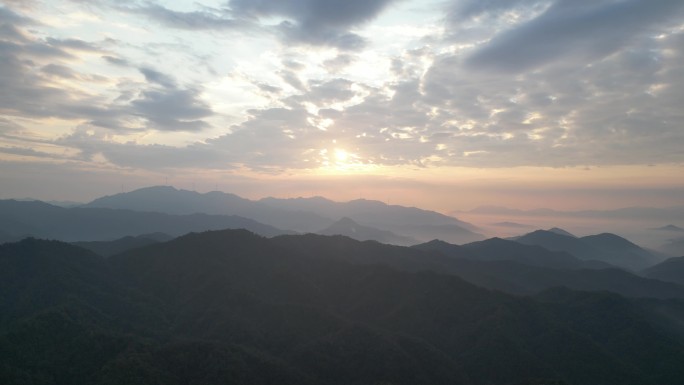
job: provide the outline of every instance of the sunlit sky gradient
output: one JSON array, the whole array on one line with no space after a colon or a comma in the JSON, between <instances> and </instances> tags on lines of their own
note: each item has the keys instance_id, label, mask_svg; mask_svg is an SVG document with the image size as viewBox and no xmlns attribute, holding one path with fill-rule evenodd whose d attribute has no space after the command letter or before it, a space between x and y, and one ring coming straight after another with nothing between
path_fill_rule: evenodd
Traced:
<instances>
[{"instance_id":1,"label":"sunlit sky gradient","mask_svg":"<svg viewBox=\"0 0 684 385\"><path fill-rule=\"evenodd\" d=\"M454 0L450 1L328 0L135 1L131 0L1 0L0 19L0 198L32 197L42 199L86 201L102 195L158 184L202 191L218 189L252 198L322 195L339 201L364 197L447 212L492 204L522 208L551 207L567 209L684 205L684 2L680 0Z\"/></svg>"}]
</instances>

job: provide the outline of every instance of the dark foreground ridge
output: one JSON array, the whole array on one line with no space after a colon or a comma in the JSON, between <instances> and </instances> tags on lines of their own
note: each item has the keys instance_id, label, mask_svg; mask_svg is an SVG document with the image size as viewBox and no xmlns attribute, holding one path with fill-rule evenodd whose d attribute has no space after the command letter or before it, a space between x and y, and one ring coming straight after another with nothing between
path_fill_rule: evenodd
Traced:
<instances>
[{"instance_id":1,"label":"dark foreground ridge","mask_svg":"<svg viewBox=\"0 0 684 385\"><path fill-rule=\"evenodd\" d=\"M241 229L187 235L167 242L146 245L106 259L87 250L60 242L30 239L0 246L0 383L5 384L401 384L680 384L684 374L684 334L680 326L684 316L683 300L631 299L607 292L582 292L559 288L546 290L532 297L519 297L475 286L447 271L442 274L433 271L456 258L433 252L318 235L288 236L266 239ZM497 263L465 260L471 263Z\"/></svg>"}]
</instances>

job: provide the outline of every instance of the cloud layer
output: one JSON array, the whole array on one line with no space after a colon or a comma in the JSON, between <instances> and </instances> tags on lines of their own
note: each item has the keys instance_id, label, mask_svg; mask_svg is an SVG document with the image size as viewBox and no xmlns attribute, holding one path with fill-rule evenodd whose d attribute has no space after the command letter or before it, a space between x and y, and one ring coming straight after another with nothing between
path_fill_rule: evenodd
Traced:
<instances>
[{"instance_id":1,"label":"cloud layer","mask_svg":"<svg viewBox=\"0 0 684 385\"><path fill-rule=\"evenodd\" d=\"M554 167L684 163L684 112L684 3L677 1L598 0L594 1L542 0L434 2L396 1L233 0L206 5L151 1L45 2L43 7L7 2L0 10L0 148L4 161L65 161L133 170L190 169L249 170L270 175L298 170L351 170L379 166L419 168L459 167L492 168L525 166ZM51 17L53 7L63 9L64 19Z\"/></svg>"}]
</instances>

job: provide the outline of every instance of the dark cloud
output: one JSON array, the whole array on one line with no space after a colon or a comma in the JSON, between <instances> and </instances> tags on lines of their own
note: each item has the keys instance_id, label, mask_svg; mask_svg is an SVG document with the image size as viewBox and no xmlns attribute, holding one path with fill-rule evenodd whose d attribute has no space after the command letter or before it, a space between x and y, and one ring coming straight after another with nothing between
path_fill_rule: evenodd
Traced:
<instances>
[{"instance_id":1,"label":"dark cloud","mask_svg":"<svg viewBox=\"0 0 684 385\"><path fill-rule=\"evenodd\" d=\"M554 0L462 0L464 1L455 2L449 15L454 21L463 21L469 18L477 17L488 14L496 16L506 11L523 9L528 10L531 8L544 7L549 5ZM583 0L576 0L577 4L585 1Z\"/></svg>"},{"instance_id":2,"label":"dark cloud","mask_svg":"<svg viewBox=\"0 0 684 385\"><path fill-rule=\"evenodd\" d=\"M295 89L299 91L304 91L306 88L306 84L301 80L296 72L291 70L284 69L278 72L278 74L283 81Z\"/></svg>"},{"instance_id":3,"label":"dark cloud","mask_svg":"<svg viewBox=\"0 0 684 385\"><path fill-rule=\"evenodd\" d=\"M201 119L213 115L213 111L209 105L198 98L200 92L196 90L171 88L169 89L149 89L142 92L139 98L131 102L132 112L136 115L145 119L151 124L153 128L164 131L197 131L208 127L210 125Z\"/></svg>"},{"instance_id":4,"label":"dark cloud","mask_svg":"<svg viewBox=\"0 0 684 385\"><path fill-rule=\"evenodd\" d=\"M22 25L37 24L37 22L31 18L22 15L15 12L11 9L0 5L0 24L8 23L14 25Z\"/></svg>"},{"instance_id":5,"label":"dark cloud","mask_svg":"<svg viewBox=\"0 0 684 385\"><path fill-rule=\"evenodd\" d=\"M684 132L676 125L684 116L681 108L683 75L681 70L682 54L681 35L663 27L661 31L655 30L653 36L636 39L610 55L584 65L569 65L565 63L541 67L532 72L512 76L494 71L473 71L462 67L459 55L449 55L436 60L424 78L422 88L427 102L436 108L437 115L451 134L450 139L439 139L454 164L499 167L508 165L561 166L666 163L681 161L681 152L675 149L684 139Z\"/></svg>"},{"instance_id":6,"label":"dark cloud","mask_svg":"<svg viewBox=\"0 0 684 385\"><path fill-rule=\"evenodd\" d=\"M175 80L169 76L151 68L143 67L138 70L145 76L145 78L148 82L157 84L167 88L175 88L176 86Z\"/></svg>"},{"instance_id":7,"label":"dark cloud","mask_svg":"<svg viewBox=\"0 0 684 385\"><path fill-rule=\"evenodd\" d=\"M535 68L550 62L567 61L579 63L595 60L611 55L654 27L662 27L664 23L680 20L684 13L684 3L680 1L666 0L618 0L584 1L556 0L549 5L547 9L536 17L498 34L467 58L466 62L472 69L485 69L512 72L519 72ZM508 4L500 1L491 1L470 9L470 13L499 11ZM512 1L508 7L524 4L537 3L529 1Z\"/></svg>"},{"instance_id":8,"label":"dark cloud","mask_svg":"<svg viewBox=\"0 0 684 385\"><path fill-rule=\"evenodd\" d=\"M244 28L248 26L243 20L236 20L232 18L228 10L205 8L201 11L185 12L175 11L157 4L149 3L143 6L133 5L113 5L119 10L128 13L143 15L155 21L168 27L193 31L210 30L232 30L238 28Z\"/></svg>"},{"instance_id":9,"label":"dark cloud","mask_svg":"<svg viewBox=\"0 0 684 385\"><path fill-rule=\"evenodd\" d=\"M31 148L15 146L10 147L6 147L0 146L0 153L4 153L6 154L24 156L36 158L53 159L66 159L66 157L62 155L50 153L45 152L36 150Z\"/></svg>"},{"instance_id":10,"label":"dark cloud","mask_svg":"<svg viewBox=\"0 0 684 385\"><path fill-rule=\"evenodd\" d=\"M68 67L66 66L55 64L49 64L41 68L41 71L44 73L55 76L67 79L75 79L76 77L75 73Z\"/></svg>"},{"instance_id":11,"label":"dark cloud","mask_svg":"<svg viewBox=\"0 0 684 385\"><path fill-rule=\"evenodd\" d=\"M322 104L348 100L352 98L355 94L351 89L351 88L354 83L346 79L340 78L328 80L312 82L312 86L310 92L306 95L307 99L311 100L318 104Z\"/></svg>"},{"instance_id":12,"label":"dark cloud","mask_svg":"<svg viewBox=\"0 0 684 385\"><path fill-rule=\"evenodd\" d=\"M258 18L274 16L284 17L288 20L280 25L281 30L289 40L314 45L327 45L350 50L362 48L364 41L360 36L350 32L351 28L360 26L374 19L391 3L396 0L261 0L231 0L229 4L234 13L239 17L251 17Z\"/></svg>"},{"instance_id":13,"label":"dark cloud","mask_svg":"<svg viewBox=\"0 0 684 385\"><path fill-rule=\"evenodd\" d=\"M50 46L62 49L68 49L80 51L91 52L101 52L101 48L95 44L78 39L59 39L47 37L46 41Z\"/></svg>"},{"instance_id":14,"label":"dark cloud","mask_svg":"<svg viewBox=\"0 0 684 385\"><path fill-rule=\"evenodd\" d=\"M109 63L117 66L126 67L130 66L132 64L127 60L122 58L106 55L105 55L101 57Z\"/></svg>"}]
</instances>

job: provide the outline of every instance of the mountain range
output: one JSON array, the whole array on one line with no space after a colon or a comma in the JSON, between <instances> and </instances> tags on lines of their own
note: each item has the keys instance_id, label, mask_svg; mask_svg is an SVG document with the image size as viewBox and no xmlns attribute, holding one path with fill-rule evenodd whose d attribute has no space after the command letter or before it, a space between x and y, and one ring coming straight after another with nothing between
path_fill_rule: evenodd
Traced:
<instances>
[{"instance_id":1,"label":"mountain range","mask_svg":"<svg viewBox=\"0 0 684 385\"><path fill-rule=\"evenodd\" d=\"M563 251L583 260L593 260L603 262L635 271L638 271L662 261L662 257L646 250L631 242L614 234L605 233L577 238L573 235L566 232L543 230L539 230L511 239L519 243L541 246L552 251Z\"/></svg>"},{"instance_id":2,"label":"mountain range","mask_svg":"<svg viewBox=\"0 0 684 385\"><path fill-rule=\"evenodd\" d=\"M344 217L330 226L318 232L318 234L327 235L342 235L359 241L373 240L378 242L387 244L408 246L416 244L420 242L412 238L398 235L391 232L378 229L368 226L364 226L360 225L351 219L346 217Z\"/></svg>"},{"instance_id":3,"label":"mountain range","mask_svg":"<svg viewBox=\"0 0 684 385\"><path fill-rule=\"evenodd\" d=\"M384 231L392 232L401 237L411 237L426 241L435 238L441 238L456 243L461 243L484 239L475 226L452 217L432 211L395 205L388 205L382 202L362 199L345 202L336 202L320 197L287 199L267 198L256 201L245 199L233 194L214 192L203 194L194 191L180 190L167 186L156 186L96 199L81 207L121 209L158 212L170 214L192 214L196 213L234 215L246 217L281 229L303 233L321 231L329 227L342 218L350 218L358 224Z\"/></svg>"},{"instance_id":4,"label":"mountain range","mask_svg":"<svg viewBox=\"0 0 684 385\"><path fill-rule=\"evenodd\" d=\"M522 244L514 241L497 238L492 238L487 240L475 242L459 246L436 240L426 243L414 246L416 249L437 251L449 256L484 261L502 261L507 260L527 265L560 269L580 269L584 268L595 269L615 268L615 266L598 261L582 260L566 252L551 251L539 246Z\"/></svg>"},{"instance_id":5,"label":"mountain range","mask_svg":"<svg viewBox=\"0 0 684 385\"><path fill-rule=\"evenodd\" d=\"M176 236L191 232L232 228L246 229L265 236L270 236L291 233L247 218L236 216L199 214L181 215L173 215L161 213L101 208L64 208L37 201L0 200L0 234L6 242L29 236L73 242L80 241L95 241L112 240L123 237L155 233L163 233Z\"/></svg>"},{"instance_id":6,"label":"mountain range","mask_svg":"<svg viewBox=\"0 0 684 385\"><path fill-rule=\"evenodd\" d=\"M656 265L650 267L642 271L641 274L646 277L656 279L667 282L671 282L684 285L684 256L680 257L670 258Z\"/></svg>"},{"instance_id":7,"label":"mountain range","mask_svg":"<svg viewBox=\"0 0 684 385\"><path fill-rule=\"evenodd\" d=\"M88 250L60 242L31 239L0 246L0 378L3 384L235 384L562 384L571 385L594 384L679 384L684 375L683 300L633 299L606 292L585 292L556 287L525 298L477 287L447 271L436 272L430 267L457 261L483 265L505 263L528 266L510 261L475 261L424 250L357 241L342 236L286 235L268 239L240 229L190 234L104 258ZM618 269L562 270L581 274L586 271L631 274Z\"/></svg>"}]
</instances>

